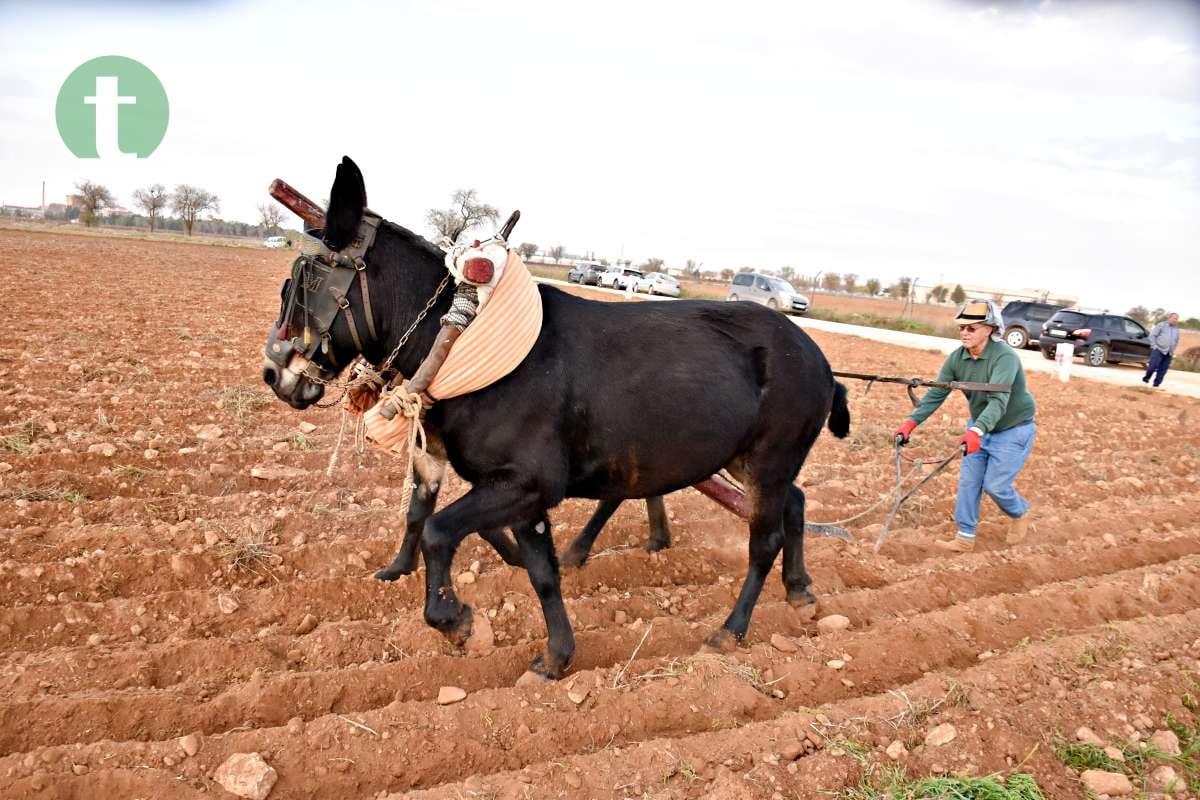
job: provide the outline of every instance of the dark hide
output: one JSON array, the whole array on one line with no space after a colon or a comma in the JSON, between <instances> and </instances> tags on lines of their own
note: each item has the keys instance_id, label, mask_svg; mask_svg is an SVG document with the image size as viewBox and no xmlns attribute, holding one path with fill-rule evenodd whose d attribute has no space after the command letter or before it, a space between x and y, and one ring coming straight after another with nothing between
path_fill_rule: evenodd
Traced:
<instances>
[{"instance_id":1,"label":"dark hide","mask_svg":"<svg viewBox=\"0 0 1200 800\"><path fill-rule=\"evenodd\" d=\"M559 588L558 566L546 512L568 496L613 501L664 495L701 481L725 467L746 486L750 513L749 570L732 613L706 642L722 649L745 636L753 609L774 559L783 551L783 579L789 601L798 606L813 603L803 557L804 495L793 481L827 418L836 433L848 430L849 412L824 356L812 340L784 316L756 304L691 301L619 304L590 301L542 285L543 329L530 354L515 371L486 390L436 403L424 423L441 438L450 464L473 487L466 494L426 520L420 543L426 566L425 620L455 641L464 641L471 631L472 611L457 600L449 575L457 544L470 532L510 527L546 619L549 646L530 668L547 677L560 677L569 665L576 647ZM441 251L400 226L385 224L366 260L383 348L364 354L376 364L397 340L445 274ZM326 241L349 241L360 216L335 205L340 199L365 197L360 174L349 159L344 159L333 189ZM447 291L401 353L396 366L411 375L432 342L451 296ZM348 364L355 354L343 315L332 330L335 363ZM293 404L305 392L303 376L290 393L276 393ZM357 288L350 297L356 316L362 312Z\"/></svg>"}]
</instances>

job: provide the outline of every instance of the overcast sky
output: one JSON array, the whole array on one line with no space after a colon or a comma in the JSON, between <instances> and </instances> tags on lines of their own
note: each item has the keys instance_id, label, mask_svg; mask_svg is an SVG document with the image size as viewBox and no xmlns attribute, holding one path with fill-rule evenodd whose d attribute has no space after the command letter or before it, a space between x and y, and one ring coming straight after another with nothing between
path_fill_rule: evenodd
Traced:
<instances>
[{"instance_id":1,"label":"overcast sky","mask_svg":"<svg viewBox=\"0 0 1200 800\"><path fill-rule=\"evenodd\" d=\"M155 183L194 183L220 195L222 217L253 221L270 179L281 176L318 201L327 196L337 159L347 153L363 167L371 206L385 217L425 233L424 210L445 203L454 189L473 186L488 203L524 214L513 239L608 258L695 260L710 268L751 266L856 273L860 276L1045 288L1122 312L1136 303L1200 316L1200 16L1196 4L1067 2L626 3L506 2L143 2L0 4L0 202L37 205L44 179L48 201L60 201L82 177L104 182L129 207L133 189ZM75 158L58 137L54 101L65 76L87 59L109 54L133 57L158 74L170 99L171 117L165 140L149 158L130 163Z\"/></svg>"}]
</instances>

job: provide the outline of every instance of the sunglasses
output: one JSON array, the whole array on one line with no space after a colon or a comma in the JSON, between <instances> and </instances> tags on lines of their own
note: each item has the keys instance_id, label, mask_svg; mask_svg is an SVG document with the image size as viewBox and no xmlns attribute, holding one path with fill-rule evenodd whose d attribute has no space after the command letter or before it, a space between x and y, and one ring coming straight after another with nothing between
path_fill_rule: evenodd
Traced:
<instances>
[{"instance_id":1,"label":"sunglasses","mask_svg":"<svg viewBox=\"0 0 1200 800\"><path fill-rule=\"evenodd\" d=\"M974 324L973 325L960 326L960 333L963 332L970 334L973 334L982 329L985 329L989 326Z\"/></svg>"}]
</instances>

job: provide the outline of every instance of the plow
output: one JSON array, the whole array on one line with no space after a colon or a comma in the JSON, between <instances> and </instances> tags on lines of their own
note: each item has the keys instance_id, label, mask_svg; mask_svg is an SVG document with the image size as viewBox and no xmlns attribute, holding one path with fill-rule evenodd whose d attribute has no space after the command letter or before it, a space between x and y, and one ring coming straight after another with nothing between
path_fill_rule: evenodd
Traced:
<instances>
[{"instance_id":1,"label":"plow","mask_svg":"<svg viewBox=\"0 0 1200 800\"><path fill-rule=\"evenodd\" d=\"M918 459L907 456L903 451L904 441L897 435L894 446L895 482L891 490L868 508L850 517L826 523L805 522L805 533L834 537L848 541L853 538L844 525L870 514L890 500L892 505L873 548L878 552L888 536L891 527L902 508L924 485L933 479L965 452L958 447L941 459ZM919 378L875 375L834 370L835 377L867 381L867 393L877 383L903 384L914 407L919 403L917 388L942 388L950 390L1005 392L1011 391L1011 385L956 381L944 382ZM324 209L283 180L277 178L269 185L268 194L303 221L306 234L316 235L325 227L326 217ZM748 499L744 490L733 477L721 472L693 485L694 489L739 518L749 519ZM932 465L931 471L923 477L919 475L927 465ZM912 466L906 474L903 468L905 462Z\"/></svg>"}]
</instances>

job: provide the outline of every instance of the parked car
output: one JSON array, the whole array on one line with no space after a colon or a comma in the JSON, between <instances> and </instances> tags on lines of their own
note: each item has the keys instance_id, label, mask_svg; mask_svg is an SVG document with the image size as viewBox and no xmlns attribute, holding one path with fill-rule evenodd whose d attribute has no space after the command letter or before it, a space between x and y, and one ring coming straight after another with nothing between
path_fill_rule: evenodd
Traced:
<instances>
[{"instance_id":1,"label":"parked car","mask_svg":"<svg viewBox=\"0 0 1200 800\"><path fill-rule=\"evenodd\" d=\"M264 241L264 246L271 248L282 248L287 246L287 241L285 236L269 236Z\"/></svg>"},{"instance_id":2,"label":"parked car","mask_svg":"<svg viewBox=\"0 0 1200 800\"><path fill-rule=\"evenodd\" d=\"M1057 312L1041 327L1039 346L1045 358L1054 359L1057 345L1064 342L1073 344L1073 354L1083 356L1086 363L1096 368L1108 363L1131 362L1148 363L1151 347L1148 331L1136 320L1120 315L1082 311L1078 309L1064 309Z\"/></svg>"},{"instance_id":3,"label":"parked car","mask_svg":"<svg viewBox=\"0 0 1200 800\"><path fill-rule=\"evenodd\" d=\"M597 263L593 262L580 261L575 264L567 274L567 281L581 284L582 285L598 285L600 276L606 268Z\"/></svg>"},{"instance_id":4,"label":"parked car","mask_svg":"<svg viewBox=\"0 0 1200 800\"><path fill-rule=\"evenodd\" d=\"M1039 341L1043 323L1048 321L1054 314L1066 306L1059 304L1020 301L1012 301L1003 308L1002 316L1005 327L1003 334L1005 341L1015 349L1019 350Z\"/></svg>"},{"instance_id":5,"label":"parked car","mask_svg":"<svg viewBox=\"0 0 1200 800\"><path fill-rule=\"evenodd\" d=\"M599 276L598 286L623 290L635 281L641 279L643 275L640 269L631 267L611 267Z\"/></svg>"},{"instance_id":6,"label":"parked car","mask_svg":"<svg viewBox=\"0 0 1200 800\"><path fill-rule=\"evenodd\" d=\"M786 313L804 314L808 311L810 303L808 298L798 293L790 283L782 279L751 272L735 274L731 284L728 301L744 300L761 303L773 309L780 310Z\"/></svg>"},{"instance_id":7,"label":"parked car","mask_svg":"<svg viewBox=\"0 0 1200 800\"><path fill-rule=\"evenodd\" d=\"M681 292L678 280L663 273L652 272L634 282L633 291L674 297L679 297Z\"/></svg>"}]
</instances>

